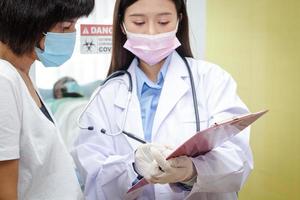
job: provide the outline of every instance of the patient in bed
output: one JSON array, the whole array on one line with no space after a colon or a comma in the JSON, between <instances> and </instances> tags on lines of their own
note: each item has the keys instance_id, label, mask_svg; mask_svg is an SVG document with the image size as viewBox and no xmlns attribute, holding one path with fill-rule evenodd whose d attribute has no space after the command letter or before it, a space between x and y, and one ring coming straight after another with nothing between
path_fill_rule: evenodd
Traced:
<instances>
[{"instance_id":1,"label":"patient in bed","mask_svg":"<svg viewBox=\"0 0 300 200\"><path fill-rule=\"evenodd\" d=\"M82 93L78 84L76 80L70 77L68 77L66 76L61 78L57 81L56 81L53 87L53 95L55 99L58 99L66 97L73 97L71 98L83 97Z\"/></svg>"}]
</instances>

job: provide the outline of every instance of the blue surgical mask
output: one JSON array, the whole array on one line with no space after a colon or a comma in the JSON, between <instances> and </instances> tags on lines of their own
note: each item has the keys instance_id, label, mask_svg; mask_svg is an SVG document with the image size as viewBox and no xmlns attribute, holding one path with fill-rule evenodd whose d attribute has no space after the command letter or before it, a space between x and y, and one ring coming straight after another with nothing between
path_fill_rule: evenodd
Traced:
<instances>
[{"instance_id":1,"label":"blue surgical mask","mask_svg":"<svg viewBox=\"0 0 300 200\"><path fill-rule=\"evenodd\" d=\"M46 34L45 43L45 47L44 51L38 48L35 48L35 51L39 59L43 64L46 67L56 67L60 66L70 59L73 53L75 45L76 39L76 32L68 33L59 33L49 32Z\"/></svg>"},{"instance_id":2,"label":"blue surgical mask","mask_svg":"<svg viewBox=\"0 0 300 200\"><path fill-rule=\"evenodd\" d=\"M71 82L67 82L63 85L66 87L68 93L77 93L81 94L82 93L80 87L77 82L73 81L69 81Z\"/></svg>"}]
</instances>

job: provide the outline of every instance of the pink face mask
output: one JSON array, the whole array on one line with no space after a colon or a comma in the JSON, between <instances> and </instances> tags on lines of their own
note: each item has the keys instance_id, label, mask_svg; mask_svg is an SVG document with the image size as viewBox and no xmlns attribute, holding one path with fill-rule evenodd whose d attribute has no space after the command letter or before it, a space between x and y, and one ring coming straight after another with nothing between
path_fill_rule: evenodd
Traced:
<instances>
[{"instance_id":1,"label":"pink face mask","mask_svg":"<svg viewBox=\"0 0 300 200\"><path fill-rule=\"evenodd\" d=\"M178 24L175 30L170 32L153 35L143 34L137 34L129 32L126 30L125 26L123 26L126 32L127 38L127 40L125 44L124 43L124 48L130 51L131 52L140 59L142 60L151 66L152 66L158 63L172 53L173 49L174 50L181 45L179 41L176 36Z\"/></svg>"}]
</instances>

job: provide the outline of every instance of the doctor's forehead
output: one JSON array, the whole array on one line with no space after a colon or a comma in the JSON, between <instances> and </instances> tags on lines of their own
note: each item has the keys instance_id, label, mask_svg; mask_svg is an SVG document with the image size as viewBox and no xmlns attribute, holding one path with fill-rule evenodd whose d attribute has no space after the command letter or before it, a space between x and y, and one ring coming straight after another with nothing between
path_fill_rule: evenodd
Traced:
<instances>
[{"instance_id":1,"label":"doctor's forehead","mask_svg":"<svg viewBox=\"0 0 300 200\"><path fill-rule=\"evenodd\" d=\"M137 17L156 16L168 16L177 15L177 13L175 5L173 1L171 0L139 0L127 8L125 14L125 18L128 17Z\"/></svg>"}]
</instances>

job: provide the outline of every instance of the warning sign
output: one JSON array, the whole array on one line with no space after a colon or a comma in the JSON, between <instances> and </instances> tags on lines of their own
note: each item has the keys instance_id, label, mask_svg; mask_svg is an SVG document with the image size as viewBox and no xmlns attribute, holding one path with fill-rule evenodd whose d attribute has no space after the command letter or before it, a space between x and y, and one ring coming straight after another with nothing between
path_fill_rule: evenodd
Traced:
<instances>
[{"instance_id":1,"label":"warning sign","mask_svg":"<svg viewBox=\"0 0 300 200\"><path fill-rule=\"evenodd\" d=\"M111 53L112 47L112 25L98 25L92 24L94 25L88 24L82 24L80 27L81 34L80 35L80 39L81 43L80 52L83 54L106 54Z\"/></svg>"}]
</instances>

